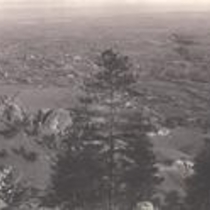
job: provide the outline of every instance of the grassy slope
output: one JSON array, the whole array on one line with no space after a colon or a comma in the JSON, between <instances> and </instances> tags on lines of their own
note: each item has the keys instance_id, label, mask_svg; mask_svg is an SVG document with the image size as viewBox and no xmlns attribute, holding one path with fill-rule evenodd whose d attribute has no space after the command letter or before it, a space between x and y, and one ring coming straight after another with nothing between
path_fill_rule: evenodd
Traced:
<instances>
[{"instance_id":1,"label":"grassy slope","mask_svg":"<svg viewBox=\"0 0 210 210\"><path fill-rule=\"evenodd\" d=\"M185 115L191 118L201 118L205 115L209 117L208 104L199 97L198 99L194 98L180 86L176 84L168 82L156 80L141 81L137 88L142 94L140 98L140 106L147 106L156 111L161 119L166 119L172 116L183 116ZM33 143L32 139L20 136L12 140L1 138L0 145L1 148L7 148L10 154L9 158L0 160L3 163L8 163L16 166L20 171L24 171L24 175L27 180L31 180L34 185L42 187L47 183L46 180L50 172L49 163L45 156L45 151L37 145ZM202 145L203 131L199 128L191 125L187 127L179 127L172 129L170 135L163 137L156 137L152 138L155 153L159 162L164 164L169 161L170 162L185 157L188 159L192 159L199 150ZM49 108L68 107L74 104L75 98L71 93L68 87L63 88L55 87L51 87L45 88L41 91L35 88L30 86L26 89L26 86L19 86L21 91L19 97L26 108L34 111L40 108ZM179 174L171 172L164 172L165 180L160 189L164 192L173 189L178 190L182 192L183 188L182 180ZM40 154L40 158L35 164L31 164L21 158L15 155L10 151L13 147L17 148L21 145L25 145L27 150L34 150ZM11 86L2 86L5 87L1 89L3 93L13 94L17 89ZM199 92L206 94L206 89L199 86L199 90L205 89L204 90ZM151 102L150 96L156 97ZM188 88L190 88L192 84L189 85ZM192 87L196 89L196 85ZM193 100L195 104L191 104Z\"/></svg>"},{"instance_id":2,"label":"grassy slope","mask_svg":"<svg viewBox=\"0 0 210 210\"><path fill-rule=\"evenodd\" d=\"M50 163L48 155L49 153L42 147L37 145L34 141L34 140L29 138L22 134L18 134L20 135L13 137L15 138L6 138L6 139L1 136L0 137L0 146L1 150L6 150L8 155L4 158L0 157L0 164L13 166L17 174L16 179L17 180L24 180L28 182L33 186L39 189L45 189L45 188L48 184L50 171L51 171L49 162ZM17 150L21 148L19 147L24 147L27 152L32 152L30 151L36 152L37 156L37 160L33 162L31 162L27 160L20 155L19 155L14 152L15 148Z\"/></svg>"}]
</instances>

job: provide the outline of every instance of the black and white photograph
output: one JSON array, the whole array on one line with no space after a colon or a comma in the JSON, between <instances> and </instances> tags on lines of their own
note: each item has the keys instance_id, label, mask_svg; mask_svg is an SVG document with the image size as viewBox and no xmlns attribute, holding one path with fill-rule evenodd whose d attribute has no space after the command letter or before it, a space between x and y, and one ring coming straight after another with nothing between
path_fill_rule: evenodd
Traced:
<instances>
[{"instance_id":1,"label":"black and white photograph","mask_svg":"<svg viewBox=\"0 0 210 210\"><path fill-rule=\"evenodd\" d=\"M0 210L210 210L210 0L0 0Z\"/></svg>"}]
</instances>

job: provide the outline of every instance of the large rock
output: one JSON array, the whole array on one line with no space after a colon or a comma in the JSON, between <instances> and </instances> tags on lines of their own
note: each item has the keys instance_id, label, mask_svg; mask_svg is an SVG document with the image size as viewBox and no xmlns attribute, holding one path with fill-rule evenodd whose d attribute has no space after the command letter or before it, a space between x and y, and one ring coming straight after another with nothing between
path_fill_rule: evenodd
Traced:
<instances>
[{"instance_id":1,"label":"large rock","mask_svg":"<svg viewBox=\"0 0 210 210\"><path fill-rule=\"evenodd\" d=\"M139 202L137 205L136 210L154 210L154 207L152 203L148 201L141 201L143 202Z\"/></svg>"},{"instance_id":2,"label":"large rock","mask_svg":"<svg viewBox=\"0 0 210 210\"><path fill-rule=\"evenodd\" d=\"M64 135L68 128L72 127L72 118L69 110L63 109L59 108L61 109L41 109L36 113L32 115L28 116L28 124L27 129L26 129L28 133L43 136L47 136L52 137L50 136Z\"/></svg>"},{"instance_id":3,"label":"large rock","mask_svg":"<svg viewBox=\"0 0 210 210\"><path fill-rule=\"evenodd\" d=\"M67 129L72 126L72 118L69 111L64 109L58 109L54 110L49 110L46 112L45 113L43 112L42 120L40 123L40 130L43 135L53 135L64 134Z\"/></svg>"},{"instance_id":4,"label":"large rock","mask_svg":"<svg viewBox=\"0 0 210 210\"><path fill-rule=\"evenodd\" d=\"M189 176L193 175L194 171L194 163L191 161L189 160L179 159L175 161L173 165L173 168L177 170L183 178L189 177Z\"/></svg>"},{"instance_id":5,"label":"large rock","mask_svg":"<svg viewBox=\"0 0 210 210\"><path fill-rule=\"evenodd\" d=\"M0 131L3 131L8 130L12 127L14 127L18 126L24 121L25 117L25 113L21 105L20 105L12 98L5 96L1 98L0 107Z\"/></svg>"}]
</instances>

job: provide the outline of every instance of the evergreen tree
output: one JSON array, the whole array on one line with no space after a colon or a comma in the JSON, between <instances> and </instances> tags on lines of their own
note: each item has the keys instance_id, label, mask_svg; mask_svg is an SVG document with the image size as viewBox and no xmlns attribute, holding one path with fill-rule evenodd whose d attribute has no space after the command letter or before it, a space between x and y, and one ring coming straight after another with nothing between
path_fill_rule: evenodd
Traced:
<instances>
[{"instance_id":1,"label":"evergreen tree","mask_svg":"<svg viewBox=\"0 0 210 210\"><path fill-rule=\"evenodd\" d=\"M188 187L187 190L187 195L186 199L187 209L192 210L209 210L210 208L210 179L209 181L210 173L210 144L209 139L207 139L205 145L205 146L195 160L195 164L194 168L195 172L194 175L187 180Z\"/></svg>"},{"instance_id":2,"label":"evergreen tree","mask_svg":"<svg viewBox=\"0 0 210 210\"><path fill-rule=\"evenodd\" d=\"M115 207L133 207L138 201L152 198L155 191L155 186L159 181L156 175L155 160L152 150L152 146L146 136L146 127L143 126L141 114L134 106L133 87L135 80L131 70L131 65L127 56L123 56L111 49L109 49L101 53L97 63L100 68L89 80L85 81L84 90L84 96L79 98L80 103L75 112L74 126L68 136L66 153L59 158L55 168L55 173L52 178L52 190L57 197L57 202L61 203L65 201L73 207L96 204L105 202L107 205L107 209L111 210ZM131 105L127 106L128 102Z\"/></svg>"},{"instance_id":3,"label":"evergreen tree","mask_svg":"<svg viewBox=\"0 0 210 210\"><path fill-rule=\"evenodd\" d=\"M127 208L132 209L139 201L152 200L155 193L155 186L161 181L156 175L158 170L154 167L155 163L155 157L152 150L152 145L146 135L146 131L147 127L142 123L142 119L141 114L137 110L129 111L127 114L125 110L122 110L124 114L120 114L118 122L116 126L119 129L116 129L116 135L114 135L115 146L114 153L114 164L115 162L114 169L115 187L116 187L114 195L119 203L123 204L123 206L127 206ZM122 117L122 121L120 120Z\"/></svg>"},{"instance_id":4,"label":"evergreen tree","mask_svg":"<svg viewBox=\"0 0 210 210\"><path fill-rule=\"evenodd\" d=\"M98 132L98 125L91 121L90 116L92 117L92 112L87 110L88 105L92 100L88 97L79 97L80 105L74 109L72 109L73 125L62 141L63 143L62 152L58 154L57 159L52 167L54 172L51 177L51 185L48 190L47 195L44 196L43 200L43 204L47 206L61 206L62 209L72 209L88 207L92 208L103 203L103 199L107 193L106 184L108 170L106 167L106 159L108 158L102 155L107 140Z\"/></svg>"}]
</instances>

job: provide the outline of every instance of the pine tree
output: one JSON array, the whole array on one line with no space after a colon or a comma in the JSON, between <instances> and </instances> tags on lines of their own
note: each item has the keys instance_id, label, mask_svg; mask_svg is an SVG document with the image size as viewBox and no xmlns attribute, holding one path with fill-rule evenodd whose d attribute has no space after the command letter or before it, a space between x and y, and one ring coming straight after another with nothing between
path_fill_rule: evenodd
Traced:
<instances>
[{"instance_id":1,"label":"pine tree","mask_svg":"<svg viewBox=\"0 0 210 210\"><path fill-rule=\"evenodd\" d=\"M115 194L117 201L125 206L131 210L139 201L152 200L155 193L155 186L161 181L156 175L158 170L154 167L155 163L155 157L152 150L152 145L146 135L146 128L142 122L143 121L140 113L136 110L131 111L131 109L127 114L124 109L123 112L119 118L123 118L121 122L119 119L116 127L119 127L116 132L116 135L114 135L115 145L114 156L117 158L114 158L115 164L114 170L116 191Z\"/></svg>"},{"instance_id":2,"label":"pine tree","mask_svg":"<svg viewBox=\"0 0 210 210\"><path fill-rule=\"evenodd\" d=\"M111 210L117 207L133 207L138 201L152 198L155 191L155 187L159 180L156 176L155 159L154 155L152 151L152 146L146 136L146 129L143 124L141 114L134 106L133 87L136 81L131 70L131 65L127 56L123 56L109 48L100 54L97 65L101 68L90 79L85 81L84 88L84 96L79 98L80 104L75 110L74 126L67 139L68 145L66 153L59 158L55 169L55 173L52 178L54 193L57 197L59 203L66 201L74 207L81 207L101 203L106 203L107 209ZM131 105L127 106L128 102Z\"/></svg>"},{"instance_id":3,"label":"pine tree","mask_svg":"<svg viewBox=\"0 0 210 210\"><path fill-rule=\"evenodd\" d=\"M93 77L88 85L89 85L92 90L97 98L99 103L97 104L100 106L104 106L107 111L108 119L106 119L108 126L107 131L107 136L109 148L108 153L108 158L109 178L108 209L113 209L115 204L116 194L117 189L116 182L117 182L116 177L116 163L115 158L116 154L115 149L116 146L115 131L117 107L121 106L123 102L123 98L128 98L128 92L130 85L135 82L134 78L132 74L129 70L130 66L129 60L127 56L122 56L111 49L102 52L98 65L101 67L101 71L96 74L94 79Z\"/></svg>"},{"instance_id":4,"label":"pine tree","mask_svg":"<svg viewBox=\"0 0 210 210\"><path fill-rule=\"evenodd\" d=\"M194 168L195 172L194 175L187 180L187 184L188 184L186 201L187 209L192 210L209 210L210 208L210 179L209 181L210 173L210 146L209 139L207 139L205 145L205 146L195 159L195 164Z\"/></svg>"},{"instance_id":5,"label":"pine tree","mask_svg":"<svg viewBox=\"0 0 210 210\"><path fill-rule=\"evenodd\" d=\"M58 154L56 163L52 167L54 172L51 177L51 186L49 186L47 194L43 197L43 204L47 206L61 206L61 209L72 209L88 207L92 208L103 202L104 195L108 193L105 187L107 176L106 159L101 154L105 145L105 140L98 130L98 126L90 120L92 112L87 110L88 104L93 101L88 97L79 97L79 106L72 109L73 126L62 140L63 144L63 148L62 152Z\"/></svg>"},{"instance_id":6,"label":"pine tree","mask_svg":"<svg viewBox=\"0 0 210 210\"><path fill-rule=\"evenodd\" d=\"M68 208L74 208L78 207L82 208L85 206L89 206L97 202L98 203L102 202L105 193L105 189L103 185L105 181L107 168L104 168L105 164L100 154L103 147L103 137L98 135L98 137L93 125L86 124L77 121L72 132L68 134L68 142L66 145L66 150L59 157L54 169L57 172L53 174L52 179L53 185L53 189L51 197L51 202L58 204L66 203ZM83 128L82 123L84 126Z\"/></svg>"}]
</instances>

